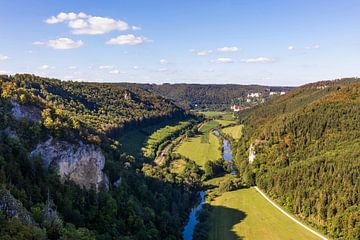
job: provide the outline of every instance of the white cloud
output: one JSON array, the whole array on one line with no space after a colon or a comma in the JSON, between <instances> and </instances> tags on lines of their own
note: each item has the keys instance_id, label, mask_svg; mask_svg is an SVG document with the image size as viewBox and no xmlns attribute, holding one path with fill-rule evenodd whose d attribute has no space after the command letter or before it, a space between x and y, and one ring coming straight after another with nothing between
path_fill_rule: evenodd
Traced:
<instances>
[{"instance_id":1,"label":"white cloud","mask_svg":"<svg viewBox=\"0 0 360 240\"><path fill-rule=\"evenodd\" d=\"M93 35L104 34L113 31L124 31L129 29L129 25L125 22L120 20L116 20L111 18L105 17L87 15L87 14L81 12L77 14L72 12L68 13L61 12L57 16L53 16L45 20L46 23L51 24L63 23L67 23L69 28L71 28L73 34L86 34Z\"/></svg>"},{"instance_id":2,"label":"white cloud","mask_svg":"<svg viewBox=\"0 0 360 240\"><path fill-rule=\"evenodd\" d=\"M5 70L0 70L0 75L5 75L9 74L9 72Z\"/></svg>"},{"instance_id":3,"label":"white cloud","mask_svg":"<svg viewBox=\"0 0 360 240\"><path fill-rule=\"evenodd\" d=\"M98 69L112 69L115 67L111 65L102 65L98 67L100 68Z\"/></svg>"},{"instance_id":4,"label":"white cloud","mask_svg":"<svg viewBox=\"0 0 360 240\"><path fill-rule=\"evenodd\" d=\"M169 61L165 59L162 59L158 62L163 65L169 64Z\"/></svg>"},{"instance_id":5,"label":"white cloud","mask_svg":"<svg viewBox=\"0 0 360 240\"><path fill-rule=\"evenodd\" d=\"M135 70L137 70L141 68L138 66L135 66L131 67Z\"/></svg>"},{"instance_id":6,"label":"white cloud","mask_svg":"<svg viewBox=\"0 0 360 240\"><path fill-rule=\"evenodd\" d=\"M33 42L33 45L44 45L55 49L62 50L68 49L79 48L83 46L84 45L82 41L81 40L77 41L75 41L69 38L59 38L57 39L49 40L45 42L37 41Z\"/></svg>"},{"instance_id":7,"label":"white cloud","mask_svg":"<svg viewBox=\"0 0 360 240\"><path fill-rule=\"evenodd\" d=\"M106 44L111 45L136 45L141 44L147 41L147 39L143 37L138 37L132 34L128 34L126 35L121 35L115 38L111 38L110 40L106 42Z\"/></svg>"},{"instance_id":8,"label":"white cloud","mask_svg":"<svg viewBox=\"0 0 360 240\"><path fill-rule=\"evenodd\" d=\"M217 51L222 52L236 52L240 50L238 47L233 46L231 47L226 47L218 48Z\"/></svg>"},{"instance_id":9,"label":"white cloud","mask_svg":"<svg viewBox=\"0 0 360 240\"><path fill-rule=\"evenodd\" d=\"M217 58L216 60L212 61L213 63L220 64L226 64L231 63L234 61L230 58Z\"/></svg>"},{"instance_id":10,"label":"white cloud","mask_svg":"<svg viewBox=\"0 0 360 240\"><path fill-rule=\"evenodd\" d=\"M192 49L191 52L198 56L207 56L213 53L213 51L211 50L199 50L199 51Z\"/></svg>"},{"instance_id":11,"label":"white cloud","mask_svg":"<svg viewBox=\"0 0 360 240\"><path fill-rule=\"evenodd\" d=\"M50 69L50 66L49 65L43 65L38 68L42 70L46 70Z\"/></svg>"},{"instance_id":12,"label":"white cloud","mask_svg":"<svg viewBox=\"0 0 360 240\"><path fill-rule=\"evenodd\" d=\"M309 49L319 49L320 47L320 45L319 44L315 44L307 47L304 48Z\"/></svg>"},{"instance_id":13,"label":"white cloud","mask_svg":"<svg viewBox=\"0 0 360 240\"><path fill-rule=\"evenodd\" d=\"M109 71L110 74L120 74L120 71L116 69L114 70Z\"/></svg>"},{"instance_id":14,"label":"white cloud","mask_svg":"<svg viewBox=\"0 0 360 240\"><path fill-rule=\"evenodd\" d=\"M77 66L69 66L69 69L73 70L77 69Z\"/></svg>"},{"instance_id":15,"label":"white cloud","mask_svg":"<svg viewBox=\"0 0 360 240\"><path fill-rule=\"evenodd\" d=\"M158 72L167 72L169 70L166 68L160 68L159 67Z\"/></svg>"},{"instance_id":16,"label":"white cloud","mask_svg":"<svg viewBox=\"0 0 360 240\"><path fill-rule=\"evenodd\" d=\"M0 55L0 61L4 61L8 59L9 59L9 57L5 55L1 54Z\"/></svg>"},{"instance_id":17,"label":"white cloud","mask_svg":"<svg viewBox=\"0 0 360 240\"><path fill-rule=\"evenodd\" d=\"M134 31L138 31L142 29L140 26L132 26L132 30Z\"/></svg>"},{"instance_id":18,"label":"white cloud","mask_svg":"<svg viewBox=\"0 0 360 240\"><path fill-rule=\"evenodd\" d=\"M256 57L258 58L254 58L242 59L241 62L246 63L267 63L274 62L274 59L273 59L266 57Z\"/></svg>"},{"instance_id":19,"label":"white cloud","mask_svg":"<svg viewBox=\"0 0 360 240\"><path fill-rule=\"evenodd\" d=\"M291 45L289 47L288 45L288 50L290 50L290 51L295 49L295 47Z\"/></svg>"}]
</instances>

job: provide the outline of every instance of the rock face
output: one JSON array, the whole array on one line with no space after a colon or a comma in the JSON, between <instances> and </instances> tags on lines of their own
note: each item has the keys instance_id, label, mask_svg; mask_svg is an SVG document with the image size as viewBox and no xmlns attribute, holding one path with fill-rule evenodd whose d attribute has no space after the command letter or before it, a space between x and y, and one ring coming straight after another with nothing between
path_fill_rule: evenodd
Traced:
<instances>
[{"instance_id":1,"label":"rock face","mask_svg":"<svg viewBox=\"0 0 360 240\"><path fill-rule=\"evenodd\" d=\"M108 187L108 180L106 176L102 171L105 164L105 158L99 147L91 144L84 144L80 142L77 144L73 144L63 141L56 141L51 138L45 142L38 144L36 148L30 153L30 158L35 158L36 156L40 156L47 167L51 165L57 168L62 179L68 178L86 189L93 187L97 190L102 186L106 188Z\"/></svg>"},{"instance_id":2,"label":"rock face","mask_svg":"<svg viewBox=\"0 0 360 240\"><path fill-rule=\"evenodd\" d=\"M253 143L252 145L251 143L249 150L249 155L248 159L249 163L251 163L255 160L256 154L254 147Z\"/></svg>"},{"instance_id":3,"label":"rock face","mask_svg":"<svg viewBox=\"0 0 360 240\"><path fill-rule=\"evenodd\" d=\"M30 225L34 225L34 222L27 210L23 207L21 203L13 197L9 191L5 190L0 190L0 211L4 214L6 218L10 219L15 217L20 219L20 220L26 224Z\"/></svg>"},{"instance_id":4,"label":"rock face","mask_svg":"<svg viewBox=\"0 0 360 240\"><path fill-rule=\"evenodd\" d=\"M27 119L30 121L35 122L41 119L41 111L40 109L33 106L27 106L21 105L15 101L11 101L12 107L11 113L12 115L16 120Z\"/></svg>"}]
</instances>

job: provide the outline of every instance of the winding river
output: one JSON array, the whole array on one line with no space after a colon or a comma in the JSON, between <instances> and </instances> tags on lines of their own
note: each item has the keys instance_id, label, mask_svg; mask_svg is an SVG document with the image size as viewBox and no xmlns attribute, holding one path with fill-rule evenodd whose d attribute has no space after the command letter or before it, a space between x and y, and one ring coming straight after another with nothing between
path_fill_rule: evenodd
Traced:
<instances>
[{"instance_id":1,"label":"winding river","mask_svg":"<svg viewBox=\"0 0 360 240\"><path fill-rule=\"evenodd\" d=\"M205 202L205 197L206 193L204 191L200 191L202 192L199 192L200 196L200 200L194 208L192 208L188 221L183 231L183 239L186 240L192 240L193 238L193 234L196 224L199 222L196 217L198 212L202 209L202 206ZM231 145L229 141L221 136L218 130L214 130L213 132L217 137L221 138L223 147L222 146L222 150L223 160L228 161L231 163L231 171L233 175L236 175L236 172L233 167Z\"/></svg>"}]
</instances>

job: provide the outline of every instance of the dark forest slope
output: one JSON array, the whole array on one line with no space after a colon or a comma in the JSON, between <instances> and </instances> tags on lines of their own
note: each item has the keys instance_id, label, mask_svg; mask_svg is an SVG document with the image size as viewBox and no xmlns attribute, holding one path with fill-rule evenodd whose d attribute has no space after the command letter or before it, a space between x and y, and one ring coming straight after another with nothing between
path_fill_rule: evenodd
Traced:
<instances>
[{"instance_id":1,"label":"dark forest slope","mask_svg":"<svg viewBox=\"0 0 360 240\"><path fill-rule=\"evenodd\" d=\"M237 145L236 163L243 176L248 182L255 183L290 211L321 229L335 239L360 239L360 211L359 207L360 199L360 79L342 79L344 80L321 82L300 87L255 109L240 114L240 119L245 123L244 138ZM252 143L256 154L255 160L252 164L248 163L249 148Z\"/></svg>"},{"instance_id":2,"label":"dark forest slope","mask_svg":"<svg viewBox=\"0 0 360 240\"><path fill-rule=\"evenodd\" d=\"M158 95L136 87L125 87L95 83L76 83L38 77L31 75L0 76L0 239L133 239L180 239L183 226L196 195L196 167L189 165L187 169L188 176L178 176L161 168L142 170L143 162L121 151L120 134L128 128L177 118L181 119L188 117L185 111ZM30 154L37 149L42 149L42 154Z\"/></svg>"},{"instance_id":3,"label":"dark forest slope","mask_svg":"<svg viewBox=\"0 0 360 240\"><path fill-rule=\"evenodd\" d=\"M275 87L255 85L218 84L163 84L159 85L153 84L137 84L135 85L145 89L159 94L169 99L171 99L181 106L186 108L197 109L222 110L228 109L230 104L235 103L241 98L245 99L249 93L255 93L255 92L263 94L266 98L269 97L269 93L270 91L274 92L289 91L291 87Z\"/></svg>"}]
</instances>

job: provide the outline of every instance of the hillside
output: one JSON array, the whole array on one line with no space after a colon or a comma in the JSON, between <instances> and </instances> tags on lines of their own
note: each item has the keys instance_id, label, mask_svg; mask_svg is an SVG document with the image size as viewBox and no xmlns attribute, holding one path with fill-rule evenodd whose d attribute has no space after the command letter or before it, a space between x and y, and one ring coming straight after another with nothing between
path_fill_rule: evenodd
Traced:
<instances>
[{"instance_id":1,"label":"hillside","mask_svg":"<svg viewBox=\"0 0 360 240\"><path fill-rule=\"evenodd\" d=\"M121 137L124 133L137 127L144 127L166 122L170 119L174 122L193 117L183 110L162 97L139 88L115 86L107 84L63 82L59 80L43 78L31 75L17 75L13 76L0 76L0 231L0 239L179 239L186 215L193 203L196 183L191 169L187 170L191 178L164 171L152 171L152 167L143 171L143 161L123 152Z\"/></svg>"},{"instance_id":2,"label":"hillside","mask_svg":"<svg viewBox=\"0 0 360 240\"><path fill-rule=\"evenodd\" d=\"M210 110L229 110L231 104L246 104L247 95L253 93L261 93L261 98L257 99L253 99L254 104L261 101L262 97L267 100L270 96L270 92L275 92L279 93L283 91L286 92L290 90L290 87L278 87L254 85L217 84L163 84L159 85L155 84L135 84L142 88L158 94L174 101L179 105L185 108L195 109L199 110L203 109ZM127 85L135 85L133 84L124 84Z\"/></svg>"},{"instance_id":3,"label":"hillside","mask_svg":"<svg viewBox=\"0 0 360 240\"><path fill-rule=\"evenodd\" d=\"M239 117L244 125L244 137L237 143L236 152L236 164L246 182L257 185L291 212L314 225L335 239L360 239L360 216L359 212L360 180L360 83L359 79L343 79L336 81L329 81L306 85L298 88L257 108L241 113ZM255 156L255 161L249 165L248 160L250 147Z\"/></svg>"}]
</instances>

